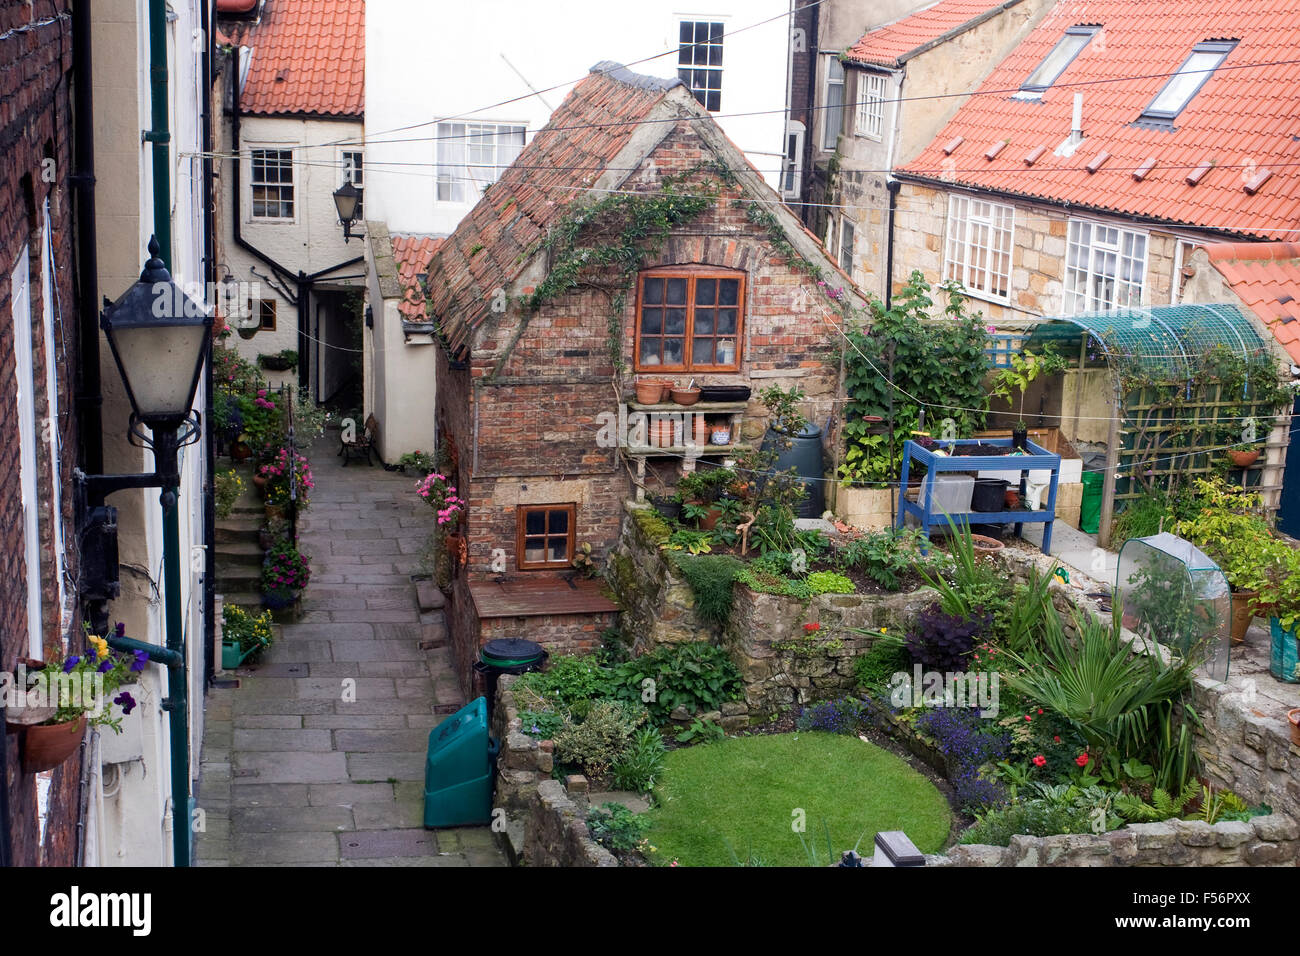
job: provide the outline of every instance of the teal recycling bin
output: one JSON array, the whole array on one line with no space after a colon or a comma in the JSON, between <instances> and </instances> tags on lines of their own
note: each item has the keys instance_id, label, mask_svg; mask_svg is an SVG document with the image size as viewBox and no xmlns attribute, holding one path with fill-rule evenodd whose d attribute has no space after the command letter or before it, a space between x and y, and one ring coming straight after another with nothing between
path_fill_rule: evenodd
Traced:
<instances>
[{"instance_id":1,"label":"teal recycling bin","mask_svg":"<svg viewBox=\"0 0 1300 956\"><path fill-rule=\"evenodd\" d=\"M494 768L500 743L489 736L486 700L481 695L430 731L426 765L424 827L429 828L487 824L491 819Z\"/></svg>"}]
</instances>

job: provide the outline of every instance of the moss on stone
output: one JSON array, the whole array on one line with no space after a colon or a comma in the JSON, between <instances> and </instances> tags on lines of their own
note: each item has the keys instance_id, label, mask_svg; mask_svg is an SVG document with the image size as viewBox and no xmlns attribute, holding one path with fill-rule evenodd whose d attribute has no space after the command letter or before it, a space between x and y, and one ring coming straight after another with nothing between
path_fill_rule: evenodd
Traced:
<instances>
[{"instance_id":1,"label":"moss on stone","mask_svg":"<svg viewBox=\"0 0 1300 956\"><path fill-rule=\"evenodd\" d=\"M616 595L615 600L626 609L632 606L640 590L637 581L634 562L628 554L616 551L611 557L607 572L607 583Z\"/></svg>"},{"instance_id":2,"label":"moss on stone","mask_svg":"<svg viewBox=\"0 0 1300 956\"><path fill-rule=\"evenodd\" d=\"M632 512L632 517L647 542L655 546L661 545L667 542L672 533L670 526L658 513L650 509L638 509Z\"/></svg>"}]
</instances>

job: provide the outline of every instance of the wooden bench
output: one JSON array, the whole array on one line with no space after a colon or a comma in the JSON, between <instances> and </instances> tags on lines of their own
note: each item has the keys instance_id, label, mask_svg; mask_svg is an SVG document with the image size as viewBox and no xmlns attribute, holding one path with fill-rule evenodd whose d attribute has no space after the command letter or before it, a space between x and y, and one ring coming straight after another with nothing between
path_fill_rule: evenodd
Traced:
<instances>
[{"instance_id":1,"label":"wooden bench","mask_svg":"<svg viewBox=\"0 0 1300 956\"><path fill-rule=\"evenodd\" d=\"M350 459L364 457L367 462L368 466L372 465L371 455L379 436L379 425L374 415L370 414L366 419L363 432L349 440L345 436L345 430L340 430L340 450L338 454L344 458L343 466L346 467Z\"/></svg>"}]
</instances>

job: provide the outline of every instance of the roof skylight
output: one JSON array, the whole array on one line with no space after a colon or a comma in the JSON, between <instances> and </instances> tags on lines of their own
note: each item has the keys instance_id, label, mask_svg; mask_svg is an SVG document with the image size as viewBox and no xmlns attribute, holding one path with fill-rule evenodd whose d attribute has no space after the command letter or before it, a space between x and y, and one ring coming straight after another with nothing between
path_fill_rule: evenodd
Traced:
<instances>
[{"instance_id":1,"label":"roof skylight","mask_svg":"<svg viewBox=\"0 0 1300 956\"><path fill-rule=\"evenodd\" d=\"M1053 84L1089 42L1102 28L1097 25L1079 25L1068 28L1062 38L1023 83L1017 96L1021 98L1036 99Z\"/></svg>"},{"instance_id":2,"label":"roof skylight","mask_svg":"<svg viewBox=\"0 0 1300 956\"><path fill-rule=\"evenodd\" d=\"M1170 77L1157 95L1141 115L1142 119L1170 123L1176 118L1236 45L1237 40L1215 40L1197 44L1174 76Z\"/></svg>"}]
</instances>

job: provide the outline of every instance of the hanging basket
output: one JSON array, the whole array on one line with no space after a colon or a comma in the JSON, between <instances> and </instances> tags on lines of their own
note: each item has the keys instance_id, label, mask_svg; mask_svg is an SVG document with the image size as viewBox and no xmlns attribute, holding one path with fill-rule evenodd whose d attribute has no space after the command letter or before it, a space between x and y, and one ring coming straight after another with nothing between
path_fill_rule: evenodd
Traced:
<instances>
[{"instance_id":1,"label":"hanging basket","mask_svg":"<svg viewBox=\"0 0 1300 956\"><path fill-rule=\"evenodd\" d=\"M22 746L24 773L36 773L51 770L60 766L78 749L85 733L88 718L83 714L76 721L25 727Z\"/></svg>"}]
</instances>

